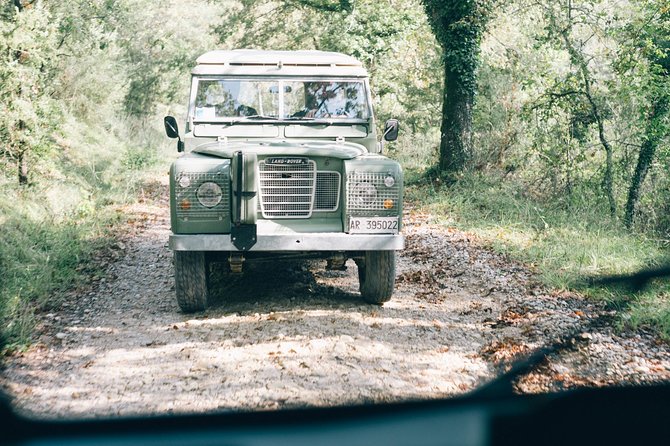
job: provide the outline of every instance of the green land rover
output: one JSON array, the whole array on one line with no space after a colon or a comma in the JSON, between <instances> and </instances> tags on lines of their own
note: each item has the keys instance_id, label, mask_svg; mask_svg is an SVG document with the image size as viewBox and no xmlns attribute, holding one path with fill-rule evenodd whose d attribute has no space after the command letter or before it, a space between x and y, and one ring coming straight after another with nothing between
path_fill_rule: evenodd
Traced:
<instances>
[{"instance_id":1,"label":"green land rover","mask_svg":"<svg viewBox=\"0 0 670 446\"><path fill-rule=\"evenodd\" d=\"M199 57L193 71L188 113L182 139L174 116L165 117L166 134L178 140L178 150L185 153L173 163L170 170L171 248L174 252L176 298L185 313L207 308L209 264L212 260L226 262L233 273L242 273L244 262L259 259L323 258L329 268L342 269L347 259L353 259L358 267L361 296L366 302L380 304L391 299L395 278L395 252L405 245L401 230L403 175L398 163L382 155L383 143L377 136L367 72L359 61L343 54L317 51L274 51L234 50L208 52ZM386 124L382 138L390 142L398 136L398 121L391 119Z\"/></svg>"}]
</instances>

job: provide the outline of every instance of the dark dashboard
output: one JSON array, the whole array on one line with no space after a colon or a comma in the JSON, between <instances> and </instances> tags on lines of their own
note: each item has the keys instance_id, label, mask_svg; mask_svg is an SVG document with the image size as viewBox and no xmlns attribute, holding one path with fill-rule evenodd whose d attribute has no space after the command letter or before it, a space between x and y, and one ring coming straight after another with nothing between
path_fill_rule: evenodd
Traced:
<instances>
[{"instance_id":1,"label":"dark dashboard","mask_svg":"<svg viewBox=\"0 0 670 446\"><path fill-rule=\"evenodd\" d=\"M51 421L26 419L15 414L6 403L0 413L5 426L1 443L7 445L223 445L248 446L281 445L422 445L575 444L667 444L670 434L670 385L642 387L584 389L554 394L497 396L493 397L477 393L445 400L327 408L313 408L266 412L234 412L118 419Z\"/></svg>"}]
</instances>

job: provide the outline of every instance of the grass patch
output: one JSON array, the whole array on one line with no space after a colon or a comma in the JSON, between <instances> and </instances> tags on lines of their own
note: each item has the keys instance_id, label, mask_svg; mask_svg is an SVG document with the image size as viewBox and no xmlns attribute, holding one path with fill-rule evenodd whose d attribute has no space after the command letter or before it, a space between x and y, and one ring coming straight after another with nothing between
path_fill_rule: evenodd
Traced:
<instances>
[{"instance_id":1,"label":"grass patch","mask_svg":"<svg viewBox=\"0 0 670 446\"><path fill-rule=\"evenodd\" d=\"M23 348L30 343L34 328L34 313L59 307L65 291L89 281L99 273L93 261L95 254L114 243L114 228L125 220L118 211L119 205L135 202L144 183L166 173L175 148L164 136L158 119L153 126L144 126L134 139L128 136L127 125L123 120L96 124L80 122L73 118L65 123L62 139L58 141L60 149L53 158L42 159L34 164L31 185L21 187L15 184L10 165L0 169L0 320L2 324L0 334L0 350Z\"/></svg>"},{"instance_id":2,"label":"grass patch","mask_svg":"<svg viewBox=\"0 0 670 446\"><path fill-rule=\"evenodd\" d=\"M74 215L58 217L54 215L49 207L38 203L35 191L14 190L15 201L0 201L0 213L4 216L0 228L0 274L2 278L0 285L0 303L2 311L3 330L2 334L5 346L15 348L29 342L32 334L34 312L55 308L60 304L63 291L87 280L90 270L82 271L79 266L89 263L93 254L108 245L112 240L109 236L109 230L115 221L110 213L79 216ZM25 203L20 207L14 204Z\"/></svg>"},{"instance_id":3,"label":"grass patch","mask_svg":"<svg viewBox=\"0 0 670 446\"><path fill-rule=\"evenodd\" d=\"M609 217L604 204L598 204L601 200L590 191L575 192L573 197L551 200L533 193L521 182L490 174L472 173L448 184L438 178L428 179L424 177L410 182L406 192L407 199L419 205L436 217L438 223L458 228L475 234L494 249L532 266L538 273L541 280L550 287L561 289L578 289L592 298L604 299L611 304L627 309L622 313L622 322L631 327L651 327L666 339L670 339L670 284L666 281L657 280L644 291L633 294L627 289L607 287L582 287L578 285L587 276L631 273L643 268L658 266L670 262L669 250L659 242L638 234L625 231L620 222Z\"/></svg>"}]
</instances>

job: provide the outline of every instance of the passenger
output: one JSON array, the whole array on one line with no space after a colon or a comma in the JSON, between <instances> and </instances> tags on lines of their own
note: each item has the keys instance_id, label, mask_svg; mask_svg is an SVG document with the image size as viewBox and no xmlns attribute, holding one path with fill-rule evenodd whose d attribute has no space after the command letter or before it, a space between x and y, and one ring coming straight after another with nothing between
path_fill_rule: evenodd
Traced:
<instances>
[{"instance_id":1,"label":"passenger","mask_svg":"<svg viewBox=\"0 0 670 446\"><path fill-rule=\"evenodd\" d=\"M258 113L256 109L252 107L245 105L241 104L243 105L240 105L235 109L237 116L254 116L258 115Z\"/></svg>"},{"instance_id":2,"label":"passenger","mask_svg":"<svg viewBox=\"0 0 670 446\"><path fill-rule=\"evenodd\" d=\"M325 114L322 109L326 100L324 99L319 103L318 97L324 95L319 91L324 88L326 84L319 82L305 82L304 86L305 94L305 105L303 109L292 114L291 117L302 118L306 118L327 117L327 111Z\"/></svg>"}]
</instances>

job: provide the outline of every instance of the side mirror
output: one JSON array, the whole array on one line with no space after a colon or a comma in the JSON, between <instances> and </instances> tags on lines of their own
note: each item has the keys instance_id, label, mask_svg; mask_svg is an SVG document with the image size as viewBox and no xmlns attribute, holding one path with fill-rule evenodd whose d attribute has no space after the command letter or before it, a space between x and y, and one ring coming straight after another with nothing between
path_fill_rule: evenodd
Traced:
<instances>
[{"instance_id":1,"label":"side mirror","mask_svg":"<svg viewBox=\"0 0 670 446\"><path fill-rule=\"evenodd\" d=\"M386 121L383 135L383 139L387 141L394 141L397 139L399 131L399 121L396 119L390 119Z\"/></svg>"},{"instance_id":2,"label":"side mirror","mask_svg":"<svg viewBox=\"0 0 670 446\"><path fill-rule=\"evenodd\" d=\"M178 139L178 143L177 147L179 153L184 151L184 142L180 139L179 135L178 126L177 122L175 118L171 116L166 116L164 119L164 125L167 136L172 139L176 138Z\"/></svg>"},{"instance_id":3,"label":"side mirror","mask_svg":"<svg viewBox=\"0 0 670 446\"><path fill-rule=\"evenodd\" d=\"M166 133L168 137L174 139L179 137L178 125L175 118L171 116L166 116L164 119L164 124Z\"/></svg>"}]
</instances>

